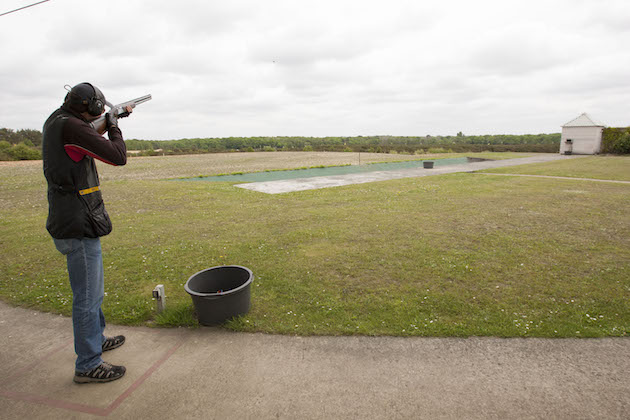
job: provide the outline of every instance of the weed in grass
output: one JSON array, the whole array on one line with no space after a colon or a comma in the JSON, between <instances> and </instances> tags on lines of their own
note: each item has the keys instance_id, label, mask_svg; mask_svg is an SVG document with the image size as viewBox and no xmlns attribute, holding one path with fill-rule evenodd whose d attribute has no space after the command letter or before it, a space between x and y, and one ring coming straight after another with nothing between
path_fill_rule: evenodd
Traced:
<instances>
[{"instance_id":1,"label":"weed in grass","mask_svg":"<svg viewBox=\"0 0 630 420\"><path fill-rule=\"evenodd\" d=\"M167 308L162 312L155 316L155 325L162 327L177 327L181 326L190 327L198 327L199 325L193 308L190 304L190 302L181 302L181 301L174 304L170 302Z\"/></svg>"}]
</instances>

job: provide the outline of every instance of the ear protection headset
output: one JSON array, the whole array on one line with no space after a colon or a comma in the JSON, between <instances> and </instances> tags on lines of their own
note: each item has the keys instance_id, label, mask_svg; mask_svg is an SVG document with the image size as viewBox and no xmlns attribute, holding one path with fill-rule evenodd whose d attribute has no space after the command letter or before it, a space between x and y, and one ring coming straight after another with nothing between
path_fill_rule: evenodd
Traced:
<instances>
[{"instance_id":1,"label":"ear protection headset","mask_svg":"<svg viewBox=\"0 0 630 420\"><path fill-rule=\"evenodd\" d=\"M101 91L97 88L88 83L92 87L94 91L94 95L87 102L88 108L88 112L90 115L97 116L101 115L104 111L105 103L105 98Z\"/></svg>"},{"instance_id":2,"label":"ear protection headset","mask_svg":"<svg viewBox=\"0 0 630 420\"><path fill-rule=\"evenodd\" d=\"M99 89L89 83L82 83L75 86L69 91L69 96L72 96L79 100L71 101L78 105L85 105L88 113L93 116L99 116L104 112L105 106L105 97ZM87 85L94 92L90 95L85 92Z\"/></svg>"}]
</instances>

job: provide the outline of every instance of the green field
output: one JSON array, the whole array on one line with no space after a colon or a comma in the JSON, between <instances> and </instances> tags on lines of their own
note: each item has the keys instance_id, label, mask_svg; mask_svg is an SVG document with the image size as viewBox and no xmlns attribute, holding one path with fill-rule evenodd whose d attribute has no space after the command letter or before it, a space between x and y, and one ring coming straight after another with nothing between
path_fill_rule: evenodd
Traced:
<instances>
[{"instance_id":1,"label":"green field","mask_svg":"<svg viewBox=\"0 0 630 420\"><path fill-rule=\"evenodd\" d=\"M291 334L363 334L367 335L593 337L628 335L630 323L630 184L498 175L457 174L405 179L276 195L269 195L237 188L226 182L175 182L167 178L339 164L356 164L357 153L288 153L280 152L134 158L122 169L99 164L103 193L115 230L102 239L106 280L106 295L103 309L109 322L134 325L196 326L191 300L182 287L190 275L202 269L227 263L247 266L255 273L250 313L225 325L233 330ZM47 210L41 162L0 163L0 298L9 303L70 315L72 298L63 257L58 253L44 228ZM502 169L502 172L630 181L630 158L599 156ZM168 310L157 317L150 293L158 282L166 286ZM418 159L424 156L362 154L362 161ZM492 155L500 159L520 155Z\"/></svg>"},{"instance_id":2,"label":"green field","mask_svg":"<svg viewBox=\"0 0 630 420\"><path fill-rule=\"evenodd\" d=\"M630 158L621 156L593 156L591 157L582 157L578 160L572 160L556 161L532 165L525 165L493 169L482 171L492 173L503 173L536 175L594 179L611 180L630 181Z\"/></svg>"}]
</instances>

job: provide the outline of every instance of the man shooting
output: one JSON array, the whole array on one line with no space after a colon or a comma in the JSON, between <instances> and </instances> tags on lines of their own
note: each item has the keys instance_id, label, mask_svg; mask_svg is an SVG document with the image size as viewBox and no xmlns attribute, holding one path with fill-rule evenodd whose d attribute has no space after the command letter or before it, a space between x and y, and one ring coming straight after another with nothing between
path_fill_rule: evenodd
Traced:
<instances>
[{"instance_id":1,"label":"man shooting","mask_svg":"<svg viewBox=\"0 0 630 420\"><path fill-rule=\"evenodd\" d=\"M125 367L112 365L102 360L101 353L121 346L125 340L125 336L104 337L105 320L101 307L104 294L104 274L100 238L112 232L112 224L104 205L100 189L99 180L94 158L111 165L121 166L126 164L126 147L116 119L132 112L132 106L124 106L124 115L112 111L103 115L107 103L101 91L87 82L73 87L66 96L63 105L49 116L43 127L43 169L48 185L49 212L46 227L59 251L66 256L69 279L73 294L72 314L76 360L74 381L80 383L113 381L125 375ZM104 118L103 126L93 123ZM106 131L109 139L101 136ZM103 131L99 133L95 127Z\"/></svg>"}]
</instances>

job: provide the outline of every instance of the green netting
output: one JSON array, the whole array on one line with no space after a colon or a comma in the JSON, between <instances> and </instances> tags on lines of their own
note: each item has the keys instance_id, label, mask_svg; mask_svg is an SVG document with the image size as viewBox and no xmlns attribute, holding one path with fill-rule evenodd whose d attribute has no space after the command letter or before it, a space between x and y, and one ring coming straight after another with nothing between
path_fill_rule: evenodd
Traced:
<instances>
[{"instance_id":1,"label":"green netting","mask_svg":"<svg viewBox=\"0 0 630 420\"><path fill-rule=\"evenodd\" d=\"M344 166L337 166L318 168L258 172L233 175L225 175L189 178L180 179L186 181L234 182L237 183L258 182L327 176L351 174L366 172L383 171L389 171L422 167L424 161L433 161L435 167L448 165L463 164L469 162L469 158L464 157L460 158L454 158L423 160L416 160L399 162Z\"/></svg>"}]
</instances>

